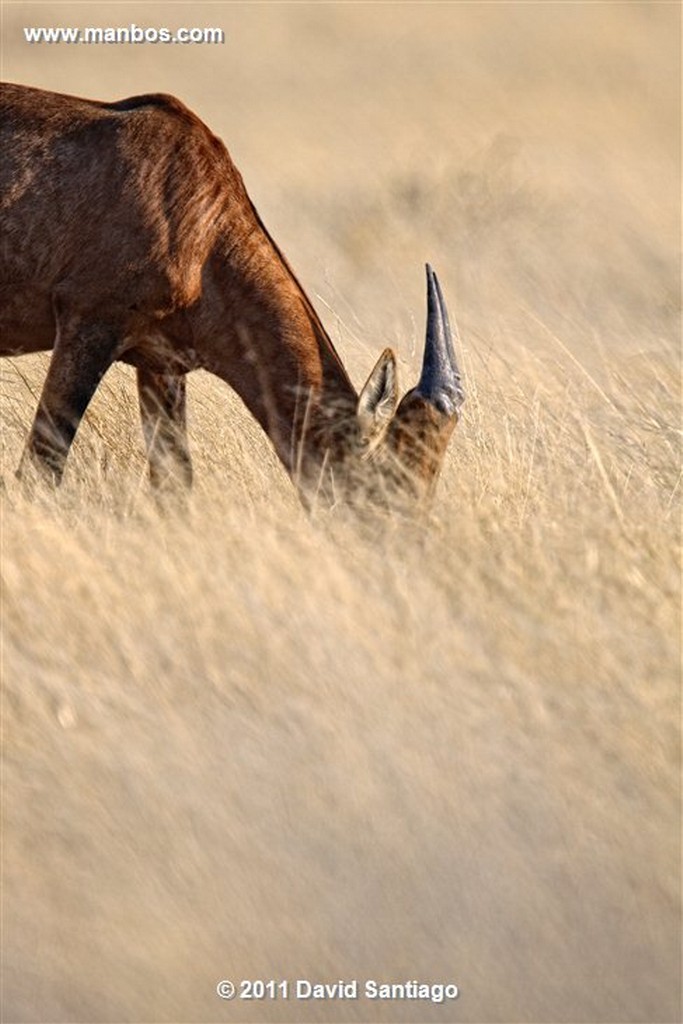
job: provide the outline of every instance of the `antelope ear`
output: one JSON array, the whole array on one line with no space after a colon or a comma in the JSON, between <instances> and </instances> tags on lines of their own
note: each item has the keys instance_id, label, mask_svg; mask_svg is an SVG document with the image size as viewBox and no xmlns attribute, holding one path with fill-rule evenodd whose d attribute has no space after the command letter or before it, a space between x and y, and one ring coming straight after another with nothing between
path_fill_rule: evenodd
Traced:
<instances>
[{"instance_id":1,"label":"antelope ear","mask_svg":"<svg viewBox=\"0 0 683 1024\"><path fill-rule=\"evenodd\" d=\"M363 434L368 437L386 428L394 413L398 399L396 359L393 351L387 347L378 360L361 392L358 402L357 413Z\"/></svg>"}]
</instances>

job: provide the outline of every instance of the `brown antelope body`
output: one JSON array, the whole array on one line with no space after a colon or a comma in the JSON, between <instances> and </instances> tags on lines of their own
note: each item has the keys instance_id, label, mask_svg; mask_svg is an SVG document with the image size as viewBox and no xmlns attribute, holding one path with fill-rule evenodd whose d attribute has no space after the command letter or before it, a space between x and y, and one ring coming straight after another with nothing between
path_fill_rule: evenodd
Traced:
<instances>
[{"instance_id":1,"label":"brown antelope body","mask_svg":"<svg viewBox=\"0 0 683 1024\"><path fill-rule=\"evenodd\" d=\"M58 483L76 429L102 376L116 359L136 366L143 429L154 487L173 481L192 482L185 426L185 376L200 366L228 382L261 424L305 501L313 490L333 500L361 492L402 490L411 501L431 492L463 397L444 301L436 277L428 266L428 324L421 381L397 404L395 355L385 349L359 396L307 296L265 228L224 145L177 98L150 94L108 104L8 84L0 86L0 353L6 355L54 349L39 406L22 461L36 464Z\"/></svg>"}]
</instances>

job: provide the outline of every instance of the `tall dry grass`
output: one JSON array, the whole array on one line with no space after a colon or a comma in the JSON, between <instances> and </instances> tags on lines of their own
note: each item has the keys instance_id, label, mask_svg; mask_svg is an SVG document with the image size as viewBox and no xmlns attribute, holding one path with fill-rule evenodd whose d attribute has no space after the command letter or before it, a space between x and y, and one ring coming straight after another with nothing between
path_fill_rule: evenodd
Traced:
<instances>
[{"instance_id":1,"label":"tall dry grass","mask_svg":"<svg viewBox=\"0 0 683 1024\"><path fill-rule=\"evenodd\" d=\"M189 99L226 138L267 221L304 279L359 384L384 343L398 347L405 385L417 372L423 318L421 260L433 260L458 321L468 397L429 522L416 526L388 519L369 532L338 511L306 518L263 436L225 386L198 373L190 385L191 432L197 484L187 517L160 517L149 500L132 376L118 367L107 376L79 433L62 490L28 500L13 477L44 375L47 356L2 363L3 774L2 897L3 1020L80 1021L301 1020L674 1021L680 1013L680 441L678 311L677 9L663 5L213 7L178 11L177 23L227 23L239 44L218 54L96 53L101 86L93 79L94 53L54 54L21 47L16 28L45 21L44 8L7 9L4 76L69 91L107 95L164 87ZM455 981L462 992L456 1004L340 1002L221 1003L216 981L243 977ZM55 23L95 22L79 8L56 5ZM103 25L122 18L111 6L99 8ZM137 22L160 23L149 4Z\"/></svg>"}]
</instances>

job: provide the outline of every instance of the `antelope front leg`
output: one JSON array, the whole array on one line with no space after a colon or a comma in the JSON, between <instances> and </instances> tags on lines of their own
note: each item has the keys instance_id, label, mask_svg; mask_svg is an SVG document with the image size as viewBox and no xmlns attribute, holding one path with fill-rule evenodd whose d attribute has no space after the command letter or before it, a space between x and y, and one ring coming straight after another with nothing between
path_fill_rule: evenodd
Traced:
<instances>
[{"instance_id":1,"label":"antelope front leg","mask_svg":"<svg viewBox=\"0 0 683 1024\"><path fill-rule=\"evenodd\" d=\"M155 492L174 492L179 484L187 490L192 485L192 467L187 438L186 423L186 379L184 374L157 374L144 369L138 369L137 376L141 419L148 458L151 484Z\"/></svg>"},{"instance_id":2,"label":"antelope front leg","mask_svg":"<svg viewBox=\"0 0 683 1024\"><path fill-rule=\"evenodd\" d=\"M33 464L54 484L60 483L69 450L82 417L100 381L113 361L121 332L111 325L76 318L58 322L57 338L34 422L17 474L20 478L25 476L27 463Z\"/></svg>"}]
</instances>

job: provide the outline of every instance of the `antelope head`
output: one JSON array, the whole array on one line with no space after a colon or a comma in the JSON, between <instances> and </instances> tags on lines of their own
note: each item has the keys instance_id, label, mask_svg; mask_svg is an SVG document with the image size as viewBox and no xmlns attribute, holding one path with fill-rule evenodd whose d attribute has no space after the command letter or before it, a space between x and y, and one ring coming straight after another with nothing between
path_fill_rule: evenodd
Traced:
<instances>
[{"instance_id":1,"label":"antelope head","mask_svg":"<svg viewBox=\"0 0 683 1024\"><path fill-rule=\"evenodd\" d=\"M347 458L333 458L331 466L343 464L345 472L336 474L337 492L341 482L345 500L356 506L417 506L428 502L434 491L450 437L459 418L459 411L465 398L456 358L447 309L437 277L431 266L427 265L427 325L422 370L418 383L398 402L396 357L392 349L386 349L379 358L359 396L351 446L347 432L345 444Z\"/></svg>"}]
</instances>

